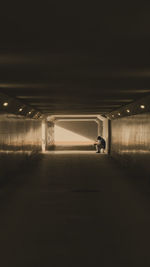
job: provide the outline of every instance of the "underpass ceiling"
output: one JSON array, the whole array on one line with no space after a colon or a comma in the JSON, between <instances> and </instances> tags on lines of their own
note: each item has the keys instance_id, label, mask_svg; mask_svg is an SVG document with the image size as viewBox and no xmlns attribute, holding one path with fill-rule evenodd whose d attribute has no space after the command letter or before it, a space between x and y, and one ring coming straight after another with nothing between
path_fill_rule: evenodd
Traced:
<instances>
[{"instance_id":1,"label":"underpass ceiling","mask_svg":"<svg viewBox=\"0 0 150 267\"><path fill-rule=\"evenodd\" d=\"M40 5L24 2L20 7L16 1L9 5L9 10L7 3L3 3L0 21L1 42L0 43L0 92L16 98L45 114L106 114L118 108L144 96L150 94L150 55L149 51L150 43L150 3L144 3L139 6L137 2L123 5L120 1L110 1L106 3L101 3L100 7L96 4L89 5L81 2L74 4L71 2L57 1L53 4L49 3Z\"/></svg>"}]
</instances>

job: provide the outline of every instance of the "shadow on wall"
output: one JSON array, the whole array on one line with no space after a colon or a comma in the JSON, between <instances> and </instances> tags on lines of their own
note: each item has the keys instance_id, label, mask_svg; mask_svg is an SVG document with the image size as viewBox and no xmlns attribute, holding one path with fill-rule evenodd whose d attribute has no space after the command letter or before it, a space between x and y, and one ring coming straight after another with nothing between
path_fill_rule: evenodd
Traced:
<instances>
[{"instance_id":1,"label":"shadow on wall","mask_svg":"<svg viewBox=\"0 0 150 267\"><path fill-rule=\"evenodd\" d=\"M72 149L83 150L81 149L89 150L93 150L94 146L93 145L97 137L97 126L96 122L92 121L60 121L55 124L55 144L57 148L63 147L66 149L68 149L72 147Z\"/></svg>"},{"instance_id":2,"label":"shadow on wall","mask_svg":"<svg viewBox=\"0 0 150 267\"><path fill-rule=\"evenodd\" d=\"M82 150L94 150L94 145L93 145L96 139L97 135L97 124L92 122L85 122L87 123L81 122L60 122L56 124L55 125L54 129L55 143L55 148L60 150L62 149L67 150L71 149Z\"/></svg>"},{"instance_id":3,"label":"shadow on wall","mask_svg":"<svg viewBox=\"0 0 150 267\"><path fill-rule=\"evenodd\" d=\"M81 136L87 138L91 140L96 140L97 136L97 131L98 131L97 127L97 123L94 121L63 121L60 121L56 122L56 125L67 130L68 130Z\"/></svg>"}]
</instances>

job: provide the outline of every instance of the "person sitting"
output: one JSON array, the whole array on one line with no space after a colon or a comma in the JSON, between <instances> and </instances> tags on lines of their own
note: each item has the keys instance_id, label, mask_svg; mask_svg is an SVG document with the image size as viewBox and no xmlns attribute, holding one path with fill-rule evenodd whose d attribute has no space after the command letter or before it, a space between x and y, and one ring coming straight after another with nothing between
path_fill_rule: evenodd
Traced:
<instances>
[{"instance_id":1,"label":"person sitting","mask_svg":"<svg viewBox=\"0 0 150 267\"><path fill-rule=\"evenodd\" d=\"M101 150L103 154L104 152L106 147L106 143L104 139L104 137L103 139L100 135L99 137L98 135L96 143L94 145L98 146L97 147L97 152L95 153L101 153Z\"/></svg>"}]
</instances>

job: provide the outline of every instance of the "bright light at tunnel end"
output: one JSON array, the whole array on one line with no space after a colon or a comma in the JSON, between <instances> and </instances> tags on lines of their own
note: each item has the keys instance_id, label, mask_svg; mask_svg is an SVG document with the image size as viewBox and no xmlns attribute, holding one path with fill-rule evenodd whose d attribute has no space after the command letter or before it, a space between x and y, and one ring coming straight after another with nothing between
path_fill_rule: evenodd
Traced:
<instances>
[{"instance_id":1,"label":"bright light at tunnel end","mask_svg":"<svg viewBox=\"0 0 150 267\"><path fill-rule=\"evenodd\" d=\"M93 145L94 141L95 140L92 140L81 135L75 133L69 130L67 130L59 126L55 125L54 127L55 139L55 144L58 145L73 145L71 146L79 145Z\"/></svg>"}]
</instances>

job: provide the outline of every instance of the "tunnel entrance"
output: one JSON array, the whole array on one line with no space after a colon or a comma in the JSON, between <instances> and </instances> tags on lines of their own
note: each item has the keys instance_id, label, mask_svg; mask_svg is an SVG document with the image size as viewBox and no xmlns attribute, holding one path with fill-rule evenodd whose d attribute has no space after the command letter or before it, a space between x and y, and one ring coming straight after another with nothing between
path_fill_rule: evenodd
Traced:
<instances>
[{"instance_id":1,"label":"tunnel entrance","mask_svg":"<svg viewBox=\"0 0 150 267\"><path fill-rule=\"evenodd\" d=\"M69 115L71 116L63 115L57 115L55 116L48 116L44 123L43 121L42 138L43 141L42 148L43 151L58 150L56 151L63 150L75 150L79 151L84 150L91 151L95 151L96 149L94 145L98 135L104 136L107 144L108 138L108 127L107 129L108 120L99 115ZM107 152L107 147L106 150Z\"/></svg>"},{"instance_id":2,"label":"tunnel entrance","mask_svg":"<svg viewBox=\"0 0 150 267\"><path fill-rule=\"evenodd\" d=\"M94 121L66 121L62 120L64 121L59 121L55 123L54 129L54 133L55 149L58 150L94 150L94 145L93 145L97 137L98 131L98 126L96 122Z\"/></svg>"}]
</instances>

